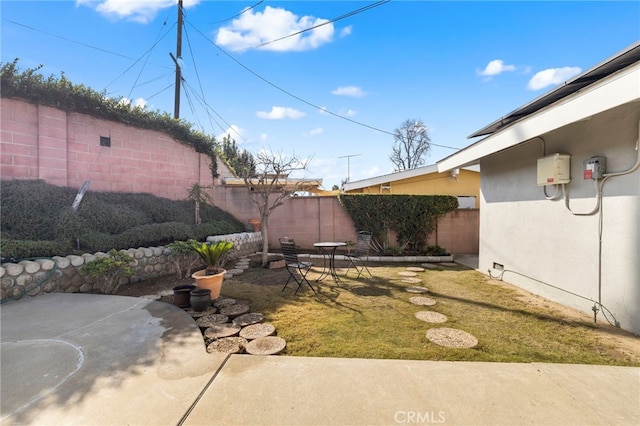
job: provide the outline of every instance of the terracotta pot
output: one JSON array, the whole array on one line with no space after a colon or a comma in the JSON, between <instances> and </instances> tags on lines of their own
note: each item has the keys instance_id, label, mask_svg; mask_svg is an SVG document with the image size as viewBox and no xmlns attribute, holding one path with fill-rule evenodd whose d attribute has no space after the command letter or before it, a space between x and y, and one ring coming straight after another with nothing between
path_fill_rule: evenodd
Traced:
<instances>
[{"instance_id":1,"label":"terracotta pot","mask_svg":"<svg viewBox=\"0 0 640 426\"><path fill-rule=\"evenodd\" d=\"M211 304L211 296L210 298L211 291L210 289L202 288L196 288L190 291L190 303L193 310L199 312L205 311Z\"/></svg>"},{"instance_id":2,"label":"terracotta pot","mask_svg":"<svg viewBox=\"0 0 640 426\"><path fill-rule=\"evenodd\" d=\"M196 280L197 287L211 290L210 300L219 299L223 280L226 270L223 269L220 273L212 275L206 275L206 270L201 270L196 272L191 275L192 278Z\"/></svg>"},{"instance_id":3,"label":"terracotta pot","mask_svg":"<svg viewBox=\"0 0 640 426\"><path fill-rule=\"evenodd\" d=\"M261 230L261 220L259 219L251 219L250 218L249 223L253 228L253 231L256 232L260 232Z\"/></svg>"},{"instance_id":4,"label":"terracotta pot","mask_svg":"<svg viewBox=\"0 0 640 426\"><path fill-rule=\"evenodd\" d=\"M181 308L186 308L190 307L190 292L197 287L193 285L181 285L173 288L174 293L174 297L173 301L174 305L175 305Z\"/></svg>"}]
</instances>

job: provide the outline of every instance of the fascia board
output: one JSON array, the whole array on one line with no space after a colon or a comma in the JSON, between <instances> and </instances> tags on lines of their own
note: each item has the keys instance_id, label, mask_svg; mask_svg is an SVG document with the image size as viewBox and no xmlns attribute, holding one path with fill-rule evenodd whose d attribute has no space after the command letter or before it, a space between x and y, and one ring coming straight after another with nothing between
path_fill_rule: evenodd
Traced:
<instances>
[{"instance_id":1,"label":"fascia board","mask_svg":"<svg viewBox=\"0 0 640 426\"><path fill-rule=\"evenodd\" d=\"M439 173L456 168L478 163L480 159L534 138L567 125L587 118L620 105L640 99L640 64L636 63L622 71L571 96L515 123L501 131L485 138L444 159L437 163Z\"/></svg>"}]
</instances>

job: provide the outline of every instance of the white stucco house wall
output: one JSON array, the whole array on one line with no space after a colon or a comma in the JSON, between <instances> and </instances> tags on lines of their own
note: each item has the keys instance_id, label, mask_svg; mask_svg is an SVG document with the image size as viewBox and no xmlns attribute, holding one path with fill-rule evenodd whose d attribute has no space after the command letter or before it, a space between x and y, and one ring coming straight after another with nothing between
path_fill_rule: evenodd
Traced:
<instances>
[{"instance_id":1,"label":"white stucco house wall","mask_svg":"<svg viewBox=\"0 0 640 426\"><path fill-rule=\"evenodd\" d=\"M442 172L479 163L481 169L479 270L547 298L595 315L598 322L607 321L640 335L640 41L560 86L494 122L469 137L485 137L437 163ZM552 169L545 168L538 174L538 160L553 154L569 155L571 177L563 176L560 168L554 182ZM598 180L590 178L598 169L584 162L598 156L599 165L607 164ZM539 187L538 180L548 185Z\"/></svg>"}]
</instances>

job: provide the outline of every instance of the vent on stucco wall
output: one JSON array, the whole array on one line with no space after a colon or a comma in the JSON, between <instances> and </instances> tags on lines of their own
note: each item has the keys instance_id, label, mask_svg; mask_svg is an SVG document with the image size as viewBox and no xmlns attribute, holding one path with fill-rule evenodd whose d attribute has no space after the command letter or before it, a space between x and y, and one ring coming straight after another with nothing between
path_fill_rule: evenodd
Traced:
<instances>
[{"instance_id":1,"label":"vent on stucco wall","mask_svg":"<svg viewBox=\"0 0 640 426\"><path fill-rule=\"evenodd\" d=\"M112 146L111 145L110 137L100 136L100 146L108 147Z\"/></svg>"}]
</instances>

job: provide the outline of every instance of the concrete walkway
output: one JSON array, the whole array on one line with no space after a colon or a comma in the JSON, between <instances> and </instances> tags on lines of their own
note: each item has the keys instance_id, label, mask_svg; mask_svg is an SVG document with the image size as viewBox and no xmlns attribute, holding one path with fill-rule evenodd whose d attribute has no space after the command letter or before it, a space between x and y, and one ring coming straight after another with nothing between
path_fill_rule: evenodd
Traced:
<instances>
[{"instance_id":1,"label":"concrete walkway","mask_svg":"<svg viewBox=\"0 0 640 426\"><path fill-rule=\"evenodd\" d=\"M189 315L169 304L137 298L80 294L50 294L1 305L1 423L44 425L199 425L210 424L239 425L379 425L408 424L514 425L530 423L567 425L616 424L640 425L640 368L549 364L518 364L347 359L207 354L199 330Z\"/></svg>"}]
</instances>

